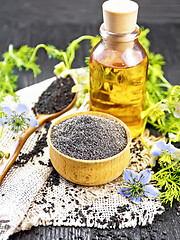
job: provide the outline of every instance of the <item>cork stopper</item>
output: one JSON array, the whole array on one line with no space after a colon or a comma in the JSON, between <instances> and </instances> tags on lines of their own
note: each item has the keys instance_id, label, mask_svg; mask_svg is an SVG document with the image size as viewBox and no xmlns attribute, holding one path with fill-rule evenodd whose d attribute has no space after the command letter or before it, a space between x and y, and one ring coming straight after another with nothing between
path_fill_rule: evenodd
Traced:
<instances>
[{"instance_id":1,"label":"cork stopper","mask_svg":"<svg viewBox=\"0 0 180 240\"><path fill-rule=\"evenodd\" d=\"M135 30L136 26L138 10L138 4L132 1L128 0L111 0L104 2L102 6L103 10L103 14L104 24L105 29L110 32L120 34L132 33Z\"/></svg>"}]
</instances>

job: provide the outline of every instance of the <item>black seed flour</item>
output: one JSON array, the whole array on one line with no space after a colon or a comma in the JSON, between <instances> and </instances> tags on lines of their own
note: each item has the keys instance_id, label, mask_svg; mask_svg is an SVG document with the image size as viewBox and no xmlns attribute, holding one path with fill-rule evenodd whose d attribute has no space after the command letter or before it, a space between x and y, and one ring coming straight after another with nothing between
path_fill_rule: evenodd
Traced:
<instances>
[{"instance_id":1,"label":"black seed flour","mask_svg":"<svg viewBox=\"0 0 180 240\"><path fill-rule=\"evenodd\" d=\"M94 116L88 115L79 115L66 120L53 127L51 135L51 139L52 143L57 150L65 155L78 159L88 160L92 160L103 159L114 156L120 152L126 147L127 143L127 135L124 127L115 121L101 117Z\"/></svg>"}]
</instances>

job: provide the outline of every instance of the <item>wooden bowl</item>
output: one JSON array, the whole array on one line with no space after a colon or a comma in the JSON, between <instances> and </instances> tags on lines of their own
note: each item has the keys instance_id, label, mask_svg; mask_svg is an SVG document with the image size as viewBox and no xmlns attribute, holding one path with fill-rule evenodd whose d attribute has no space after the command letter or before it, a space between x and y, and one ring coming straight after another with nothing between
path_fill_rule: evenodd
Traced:
<instances>
[{"instance_id":1,"label":"wooden bowl","mask_svg":"<svg viewBox=\"0 0 180 240\"><path fill-rule=\"evenodd\" d=\"M129 162L130 158L130 147L131 139L130 132L126 125L120 120L108 114L97 112L89 111L91 112L84 112L72 114L61 118L53 124L56 125L65 120L71 118L75 116L84 115L90 115L102 117L109 119L114 120L124 127L126 131L127 135L127 145L124 150L117 154L111 157L105 159L95 160L88 160L76 159L65 155L58 151L53 145L51 141L51 133L53 125L50 128L48 134L48 141L50 154L50 158L53 165L56 170L61 176L70 181L77 184L89 186L105 184L115 179L120 176L123 171L127 166Z\"/></svg>"}]
</instances>

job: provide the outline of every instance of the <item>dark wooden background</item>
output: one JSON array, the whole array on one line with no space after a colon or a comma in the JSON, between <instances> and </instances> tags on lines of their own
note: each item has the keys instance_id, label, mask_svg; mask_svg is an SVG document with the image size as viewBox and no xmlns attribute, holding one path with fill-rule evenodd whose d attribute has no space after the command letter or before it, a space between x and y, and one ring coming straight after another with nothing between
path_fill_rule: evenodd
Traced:
<instances>
[{"instance_id":1,"label":"dark wooden background","mask_svg":"<svg viewBox=\"0 0 180 240\"><path fill-rule=\"evenodd\" d=\"M16 49L22 45L27 44L33 47L40 43L51 44L60 49L65 49L69 42L80 36L85 34L94 35L98 34L99 27L102 22L102 15L101 6L104 0L9 0L0 0L0 55L5 52L10 44L13 44ZM164 68L166 78L173 84L180 84L180 0L137 0L140 6L138 20L138 24L150 28L151 32L148 36L151 41L151 50L164 55L167 64ZM62 227L44 227L40 226L31 230L15 234L9 238L12 240L17 239L19 240L28 239L34 240L39 239L45 240L64 239L64 240L79 239L105 239L131 239L135 240L144 239L158 239L180 240L180 213L177 207L174 208L166 211L162 216L157 216L153 224L145 227L139 227L120 230L113 230L109 231L86 228ZM43 72L35 79L31 72L23 73L19 73L18 88L19 89L53 76L53 67L58 61L48 59L43 50L38 53L39 60L38 61ZM82 43L76 54L76 58L72 67L78 67L85 66L83 57L88 56L89 45L87 41Z\"/></svg>"}]
</instances>

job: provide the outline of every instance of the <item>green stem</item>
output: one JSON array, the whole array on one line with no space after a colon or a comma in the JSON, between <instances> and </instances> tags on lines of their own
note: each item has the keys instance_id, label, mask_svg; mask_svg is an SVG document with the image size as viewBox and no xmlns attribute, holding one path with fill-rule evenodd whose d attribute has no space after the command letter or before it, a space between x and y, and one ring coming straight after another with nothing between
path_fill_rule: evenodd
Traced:
<instances>
[{"instance_id":1,"label":"green stem","mask_svg":"<svg viewBox=\"0 0 180 240\"><path fill-rule=\"evenodd\" d=\"M149 150L150 150L150 148L145 141L143 137L145 130L145 129L147 122L147 118L148 118L147 116L144 120L143 127L141 135L141 140L145 147Z\"/></svg>"},{"instance_id":2,"label":"green stem","mask_svg":"<svg viewBox=\"0 0 180 240\"><path fill-rule=\"evenodd\" d=\"M3 133L4 127L3 125L1 131L0 136L0 140L1 138Z\"/></svg>"},{"instance_id":3,"label":"green stem","mask_svg":"<svg viewBox=\"0 0 180 240\"><path fill-rule=\"evenodd\" d=\"M172 85L167 81L163 75L159 75L159 78L165 83L167 88L171 88L172 90Z\"/></svg>"},{"instance_id":4,"label":"green stem","mask_svg":"<svg viewBox=\"0 0 180 240\"><path fill-rule=\"evenodd\" d=\"M160 92L156 91L155 93L159 99L160 101L163 97L163 96Z\"/></svg>"},{"instance_id":5,"label":"green stem","mask_svg":"<svg viewBox=\"0 0 180 240\"><path fill-rule=\"evenodd\" d=\"M36 55L38 50L41 48L43 48L47 51L48 48L49 47L44 44L40 44L36 46L30 59L30 61L31 63L34 59ZM66 65L66 66L69 70L70 68L68 61L67 56L65 52L61 52L56 49L53 50L55 51L57 55L62 56L64 57L64 61Z\"/></svg>"},{"instance_id":6,"label":"green stem","mask_svg":"<svg viewBox=\"0 0 180 240\"><path fill-rule=\"evenodd\" d=\"M70 53L69 62L68 60L69 64L70 68L71 68L72 63L75 57L75 46L79 44L81 41L86 40L90 40L94 38L95 37L88 35L84 35L86 36L82 36L72 42L70 45L71 46Z\"/></svg>"},{"instance_id":7,"label":"green stem","mask_svg":"<svg viewBox=\"0 0 180 240\"><path fill-rule=\"evenodd\" d=\"M34 59L36 55L38 50L41 48L45 48L47 46L44 44L38 44L35 48L32 55L30 59L30 61L31 63Z\"/></svg>"},{"instance_id":8,"label":"green stem","mask_svg":"<svg viewBox=\"0 0 180 240\"><path fill-rule=\"evenodd\" d=\"M63 58L64 56L64 61L67 68L68 69L72 68L71 67L69 64L67 56L68 55L64 52L62 52Z\"/></svg>"},{"instance_id":9,"label":"green stem","mask_svg":"<svg viewBox=\"0 0 180 240\"><path fill-rule=\"evenodd\" d=\"M172 90L170 94L170 101L173 101L173 97L176 91L179 89L180 92L180 86L176 85L175 85Z\"/></svg>"}]
</instances>

